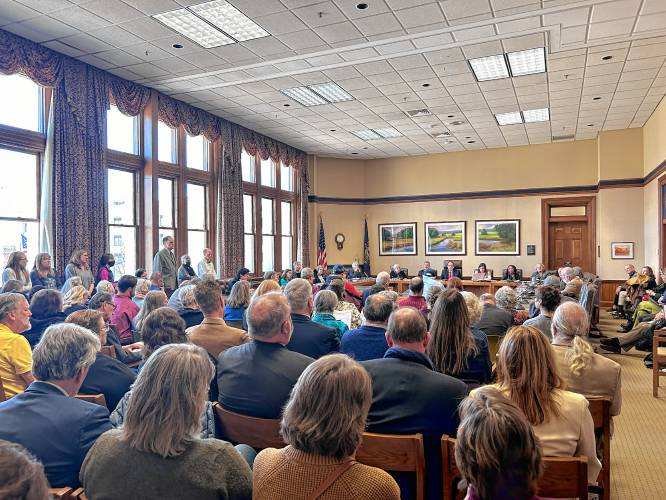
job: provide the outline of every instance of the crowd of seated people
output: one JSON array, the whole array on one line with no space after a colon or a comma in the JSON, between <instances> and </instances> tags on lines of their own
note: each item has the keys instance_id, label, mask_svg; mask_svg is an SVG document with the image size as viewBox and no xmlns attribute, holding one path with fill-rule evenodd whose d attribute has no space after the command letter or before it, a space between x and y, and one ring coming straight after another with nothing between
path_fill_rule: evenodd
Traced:
<instances>
[{"instance_id":1,"label":"crowd of seated people","mask_svg":"<svg viewBox=\"0 0 666 500\"><path fill-rule=\"evenodd\" d=\"M440 435L459 436L461 456L457 458L471 498L480 498L510 476L507 468L521 455L521 481L512 483L516 497L528 499L541 472L541 456L588 456L589 482L595 482L599 466L586 396L610 396L614 416L621 408L621 374L618 364L594 352L585 339L590 324L586 311L564 292L568 286L574 296L581 273L564 269L560 278L537 268L535 318L521 327L527 312L519 312L515 288L507 286L479 297L462 289L453 268L445 286L437 280L426 290L426 282L438 277L427 270L409 281L409 294L403 298L390 289L390 274L379 273L374 286L359 294L345 269L336 268L320 284L315 281L324 273L295 263L281 285L274 272L253 291L248 268L241 268L230 286L207 276L191 276L169 290L161 269L148 280L131 274L114 277L110 258L100 262L92 298L81 274L70 275L65 295L55 286L36 291L29 302L23 293L0 294L0 375L8 401L0 404L0 439L21 445L42 463L50 486L84 486L89 497L146 495L164 498L212 498L224 495L235 498L296 498L312 493L334 471L346 467L320 494L320 498L339 498L339 491L354 492L354 498L411 498L413 485L409 475L384 472L353 461L363 431L397 434L424 434L428 498L442 498ZM244 416L281 420L285 448L260 451L226 443L215 424L213 402ZM490 417L516 430L524 441L507 443L511 454L469 433ZM71 398L78 394L104 394L107 408ZM488 337L503 337L493 373ZM30 413L37 407L59 417L48 423ZM363 301L359 309L348 283ZM487 461L492 453L504 460L500 463ZM350 326L335 316L349 314ZM55 437L40 440L44 428ZM87 255L77 257L84 269Z\"/></svg>"}]
</instances>

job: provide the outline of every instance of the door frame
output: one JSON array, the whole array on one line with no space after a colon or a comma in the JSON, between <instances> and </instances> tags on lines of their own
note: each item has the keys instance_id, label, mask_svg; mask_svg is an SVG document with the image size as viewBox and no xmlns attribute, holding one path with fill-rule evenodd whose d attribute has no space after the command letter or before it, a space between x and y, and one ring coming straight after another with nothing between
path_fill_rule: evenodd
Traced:
<instances>
[{"instance_id":1,"label":"door frame","mask_svg":"<svg viewBox=\"0 0 666 500\"><path fill-rule=\"evenodd\" d=\"M544 265L548 267L549 257L549 224L552 222L586 222L588 229L588 251L592 258L592 262L594 269L585 271L596 273L597 260L596 223L596 196L582 196L580 197L543 198L541 205L541 219L543 259ZM550 217L550 208L555 207L580 206L586 206L586 216L572 216Z\"/></svg>"},{"instance_id":2,"label":"door frame","mask_svg":"<svg viewBox=\"0 0 666 500\"><path fill-rule=\"evenodd\" d=\"M666 200L664 198L664 184L666 184L666 175L663 175L658 178L658 197L659 201L658 212L658 222L659 244L659 265L662 270L666 265L666 257L665 253L666 249L666 218L664 218L664 204Z\"/></svg>"}]
</instances>

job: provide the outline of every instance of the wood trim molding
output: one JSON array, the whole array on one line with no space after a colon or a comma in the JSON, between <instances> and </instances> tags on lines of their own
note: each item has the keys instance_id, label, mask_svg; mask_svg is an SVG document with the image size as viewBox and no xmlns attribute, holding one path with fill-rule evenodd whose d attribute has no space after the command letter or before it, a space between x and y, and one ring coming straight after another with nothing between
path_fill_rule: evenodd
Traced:
<instances>
[{"instance_id":1,"label":"wood trim molding","mask_svg":"<svg viewBox=\"0 0 666 500\"><path fill-rule=\"evenodd\" d=\"M596 238L596 196L585 196L581 197L555 198L543 198L541 214L542 252L543 263L548 267L549 259L549 223L559 221L565 222L570 221L572 217L549 217L551 207L574 206L586 205L586 214L584 218L580 217L574 217L572 218L581 221L585 220L588 225L588 251L591 256L593 264L593 269L587 271L596 272L597 263Z\"/></svg>"},{"instance_id":2,"label":"wood trim molding","mask_svg":"<svg viewBox=\"0 0 666 500\"><path fill-rule=\"evenodd\" d=\"M664 217L664 204L666 201L664 198L664 185L666 185L666 175L662 175L658 180L658 191L659 203L657 212L658 222L659 246L659 264L660 268L666 267L666 257L665 253L666 249L666 220Z\"/></svg>"}]
</instances>

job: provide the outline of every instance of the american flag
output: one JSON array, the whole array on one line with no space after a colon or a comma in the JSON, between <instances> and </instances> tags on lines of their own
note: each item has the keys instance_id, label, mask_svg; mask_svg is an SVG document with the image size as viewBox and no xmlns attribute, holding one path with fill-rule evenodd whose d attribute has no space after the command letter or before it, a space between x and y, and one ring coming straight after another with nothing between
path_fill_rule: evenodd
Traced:
<instances>
[{"instance_id":1,"label":"american flag","mask_svg":"<svg viewBox=\"0 0 666 500\"><path fill-rule=\"evenodd\" d=\"M325 237L322 218L320 216L319 237L318 244L317 261L318 265L325 269L327 266L327 257Z\"/></svg>"}]
</instances>

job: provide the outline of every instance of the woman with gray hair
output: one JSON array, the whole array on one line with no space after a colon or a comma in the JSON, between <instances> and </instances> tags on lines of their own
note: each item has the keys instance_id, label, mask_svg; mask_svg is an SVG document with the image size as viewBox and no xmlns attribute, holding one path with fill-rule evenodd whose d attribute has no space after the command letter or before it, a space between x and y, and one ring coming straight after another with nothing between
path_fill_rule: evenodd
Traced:
<instances>
[{"instance_id":1,"label":"woman with gray hair","mask_svg":"<svg viewBox=\"0 0 666 500\"><path fill-rule=\"evenodd\" d=\"M123 427L105 433L97 441L87 456L81 468L80 476L87 495L91 498L150 498L173 499L187 498L208 499L252 499L252 479L250 467L236 449L229 443L215 439L202 439L198 437L201 429L201 415L206 407L209 383L214 375L214 368L205 350L195 345L181 344L163 346L152 355L139 375L133 387Z\"/></svg>"},{"instance_id":2,"label":"woman with gray hair","mask_svg":"<svg viewBox=\"0 0 666 500\"><path fill-rule=\"evenodd\" d=\"M469 315L470 324L474 329L474 327L480 319L483 312L483 306L478 297L474 293L466 291L462 291L461 293L464 299Z\"/></svg>"},{"instance_id":3,"label":"woman with gray hair","mask_svg":"<svg viewBox=\"0 0 666 500\"><path fill-rule=\"evenodd\" d=\"M146 279L138 277L134 292L134 295L131 300L135 303L141 308L144 302L145 296L150 290L150 281Z\"/></svg>"},{"instance_id":4,"label":"woman with gray hair","mask_svg":"<svg viewBox=\"0 0 666 500\"><path fill-rule=\"evenodd\" d=\"M95 289L96 293L103 292L109 293L113 295L114 295L116 291L114 285L110 281L106 280L100 280L96 286Z\"/></svg>"},{"instance_id":5,"label":"woman with gray hair","mask_svg":"<svg viewBox=\"0 0 666 500\"><path fill-rule=\"evenodd\" d=\"M187 328L194 326L200 325L203 320L203 314L200 310L195 295L195 285L187 285L180 291L180 296L183 307L178 312L185 322Z\"/></svg>"},{"instance_id":6,"label":"woman with gray hair","mask_svg":"<svg viewBox=\"0 0 666 500\"><path fill-rule=\"evenodd\" d=\"M315 297L314 304L316 314L312 317L312 321L334 329L337 336L341 339L345 332L349 330L348 326L343 322L335 318L333 314L338 303L338 297L332 290L321 290Z\"/></svg>"},{"instance_id":7,"label":"woman with gray hair","mask_svg":"<svg viewBox=\"0 0 666 500\"><path fill-rule=\"evenodd\" d=\"M351 315L351 324L349 325L349 329L354 330L360 327L362 322L361 314L355 305L343 300L344 290L344 283L340 280L333 279L326 289L332 291L336 294L338 301L334 311L341 312L349 311Z\"/></svg>"},{"instance_id":8,"label":"woman with gray hair","mask_svg":"<svg viewBox=\"0 0 666 500\"><path fill-rule=\"evenodd\" d=\"M288 445L281 449L268 448L259 453L255 461L253 479L253 499L258 500L287 500L309 498L324 500L351 498L358 500L396 500L400 498L400 490L392 477L380 469L358 463L353 458L360 443L372 397L371 377L359 363L342 354L332 354L316 360L303 371L293 389L283 414L281 425L281 435Z\"/></svg>"}]
</instances>

